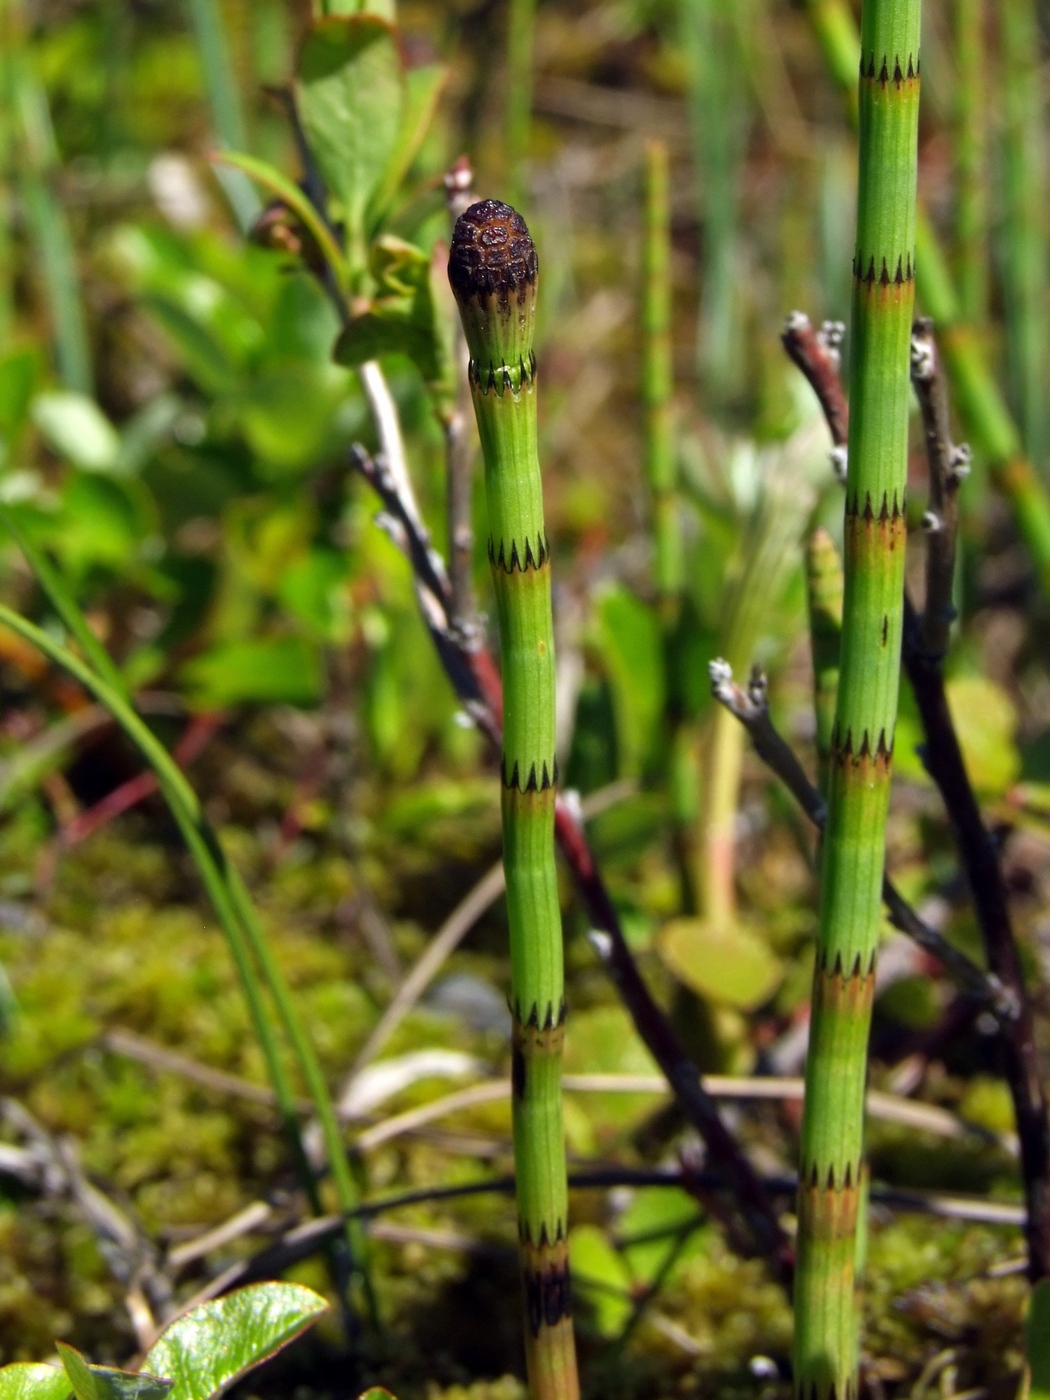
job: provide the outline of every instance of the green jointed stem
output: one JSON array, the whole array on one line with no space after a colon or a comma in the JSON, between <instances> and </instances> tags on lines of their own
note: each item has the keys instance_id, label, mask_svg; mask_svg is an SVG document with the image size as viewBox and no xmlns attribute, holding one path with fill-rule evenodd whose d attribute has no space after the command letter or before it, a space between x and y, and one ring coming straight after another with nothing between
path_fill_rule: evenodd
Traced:
<instances>
[{"instance_id":1,"label":"green jointed stem","mask_svg":"<svg viewBox=\"0 0 1050 1400\"><path fill-rule=\"evenodd\" d=\"M805 562L807 598L814 677L814 697L819 785L820 791L826 798L839 678L839 659L844 587L842 564L832 538L825 529L817 527L807 539Z\"/></svg>"},{"instance_id":2,"label":"green jointed stem","mask_svg":"<svg viewBox=\"0 0 1050 1400\"><path fill-rule=\"evenodd\" d=\"M750 106L744 47L748 11L733 0L681 0L682 49L686 68L687 94L700 220L703 228L702 286L697 360L706 391L717 404L723 402L739 390L743 365L738 321L740 296L738 262L741 175L746 153Z\"/></svg>"},{"instance_id":3,"label":"green jointed stem","mask_svg":"<svg viewBox=\"0 0 1050 1400\"><path fill-rule=\"evenodd\" d=\"M960 302L965 319L973 325L983 325L987 317L989 270L988 254L987 123L987 52L985 34L987 19L986 0L957 0L955 7L955 54L958 79L956 94L956 208L955 229Z\"/></svg>"},{"instance_id":4,"label":"green jointed stem","mask_svg":"<svg viewBox=\"0 0 1050 1400\"><path fill-rule=\"evenodd\" d=\"M509 206L490 200L472 206L456 221L448 273L459 306L470 357L469 377L484 459L490 531L489 547L499 620L504 698L502 776L502 807L511 961L513 1123L521 1260L525 1298L525 1341L530 1387L534 1400L574 1400L579 1394L571 1313L567 1242L567 1189L560 1078L565 1015L562 936L554 853L555 782L555 684L550 571L537 447L536 374L533 340L537 269L536 251L523 219Z\"/></svg>"},{"instance_id":5,"label":"green jointed stem","mask_svg":"<svg viewBox=\"0 0 1050 1400\"><path fill-rule=\"evenodd\" d=\"M909 348L914 299L920 0L864 0L859 95L860 144L857 233L854 274L850 436L845 525L845 583L839 689L828 786L828 816L823 850L820 913L801 1151L795 1347L795 1391L808 1400L844 1400L857 1394L858 1317L855 1296L856 1235L862 1171L864 1095L876 949L880 930L884 847L901 646L909 394Z\"/></svg>"},{"instance_id":6,"label":"green jointed stem","mask_svg":"<svg viewBox=\"0 0 1050 1400\"><path fill-rule=\"evenodd\" d=\"M510 9L507 42L507 83L505 117L507 173L515 198L520 198L525 160L527 156L532 115L534 42L536 0L510 0Z\"/></svg>"},{"instance_id":7,"label":"green jointed stem","mask_svg":"<svg viewBox=\"0 0 1050 1400\"><path fill-rule=\"evenodd\" d=\"M665 619L671 621L676 613L682 585L682 550L678 519L672 401L673 383L671 328L671 252L668 148L663 141L651 141L646 148L642 316L643 342L642 392L645 417L645 467L650 499L654 556L653 571L658 604Z\"/></svg>"},{"instance_id":8,"label":"green jointed stem","mask_svg":"<svg viewBox=\"0 0 1050 1400\"><path fill-rule=\"evenodd\" d=\"M1045 377L1050 351L1050 329L1047 318L1048 273L1046 160L1047 150L1043 132L1042 54L1035 0L1011 0L1001 7L1005 125L1003 155L1004 191L1004 288L1010 373L1027 456L1045 472L1048 441L1048 420Z\"/></svg>"},{"instance_id":9,"label":"green jointed stem","mask_svg":"<svg viewBox=\"0 0 1050 1400\"><path fill-rule=\"evenodd\" d=\"M995 485L1010 502L1019 533L1029 553L1044 594L1050 596L1050 500L1025 454L1017 427L989 368L982 345L971 326L966 324L949 268L930 220L920 206L916 226L916 271L918 296L923 312L934 320L941 352L951 380L955 401L973 449L986 462ZM853 74L861 46L849 7L845 0L809 0L810 12L831 73L844 88L855 115L855 81L846 74L847 40L852 36Z\"/></svg>"}]
</instances>

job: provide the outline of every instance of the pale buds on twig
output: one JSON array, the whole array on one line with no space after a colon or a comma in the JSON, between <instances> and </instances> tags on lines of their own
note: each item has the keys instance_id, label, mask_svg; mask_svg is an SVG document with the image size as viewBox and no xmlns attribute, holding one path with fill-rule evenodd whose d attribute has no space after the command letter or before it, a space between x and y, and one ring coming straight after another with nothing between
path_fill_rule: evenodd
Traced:
<instances>
[{"instance_id":1,"label":"pale buds on twig","mask_svg":"<svg viewBox=\"0 0 1050 1400\"><path fill-rule=\"evenodd\" d=\"M837 370L841 368L841 348L845 338L846 324L841 321L826 320L822 324L817 336L819 342Z\"/></svg>"},{"instance_id":2,"label":"pale buds on twig","mask_svg":"<svg viewBox=\"0 0 1050 1400\"><path fill-rule=\"evenodd\" d=\"M713 697L747 726L751 726L768 712L768 690L766 676L759 666L753 666L746 689L735 682L731 665L724 659L718 658L709 663L709 675L711 680Z\"/></svg>"},{"instance_id":3,"label":"pale buds on twig","mask_svg":"<svg viewBox=\"0 0 1050 1400\"><path fill-rule=\"evenodd\" d=\"M968 443L954 444L950 455L949 472L956 482L960 482L970 475L972 460L972 452Z\"/></svg>"},{"instance_id":4,"label":"pale buds on twig","mask_svg":"<svg viewBox=\"0 0 1050 1400\"><path fill-rule=\"evenodd\" d=\"M458 158L445 175L443 181L446 194L446 205L454 222L474 201L473 186L474 182L473 171L468 157L464 155Z\"/></svg>"},{"instance_id":5,"label":"pale buds on twig","mask_svg":"<svg viewBox=\"0 0 1050 1400\"><path fill-rule=\"evenodd\" d=\"M835 479L841 484L845 485L848 475L848 450L845 444L832 447L829 452L829 459Z\"/></svg>"},{"instance_id":6,"label":"pale buds on twig","mask_svg":"<svg viewBox=\"0 0 1050 1400\"><path fill-rule=\"evenodd\" d=\"M936 354L931 332L920 328L918 322L911 338L911 372L913 380L928 382L932 380L936 372Z\"/></svg>"},{"instance_id":7,"label":"pale buds on twig","mask_svg":"<svg viewBox=\"0 0 1050 1400\"><path fill-rule=\"evenodd\" d=\"M924 532L928 534L934 534L939 532L944 528L944 524L940 516L934 510L928 510L922 515L921 526Z\"/></svg>"}]
</instances>

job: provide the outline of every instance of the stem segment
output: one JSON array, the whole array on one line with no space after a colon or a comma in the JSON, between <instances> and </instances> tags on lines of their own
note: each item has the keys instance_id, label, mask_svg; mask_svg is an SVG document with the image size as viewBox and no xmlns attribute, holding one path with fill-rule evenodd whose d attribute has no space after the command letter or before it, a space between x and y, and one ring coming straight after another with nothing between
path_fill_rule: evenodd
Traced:
<instances>
[{"instance_id":1,"label":"stem segment","mask_svg":"<svg viewBox=\"0 0 1050 1400\"><path fill-rule=\"evenodd\" d=\"M645 182L645 229L643 263L643 364L642 387L645 417L645 467L652 515L653 573L658 605L666 625L672 624L677 613L682 586L682 548L677 516L676 471L672 409L673 383L671 331L671 253L668 149L666 143L653 140L646 147Z\"/></svg>"},{"instance_id":2,"label":"stem segment","mask_svg":"<svg viewBox=\"0 0 1050 1400\"><path fill-rule=\"evenodd\" d=\"M802 1139L796 1296L795 1385L798 1394L814 1400L844 1400L857 1394L857 1311L854 1288L857 1217L862 1171L863 1103L876 952L880 926L885 834L901 646L909 380L909 343L914 296L920 0L864 0L859 97L860 143L857 246L854 262L852 382L845 531L845 586L839 691L831 756L819 928Z\"/></svg>"},{"instance_id":3,"label":"stem segment","mask_svg":"<svg viewBox=\"0 0 1050 1400\"><path fill-rule=\"evenodd\" d=\"M533 343L537 272L536 251L523 219L507 205L489 200L471 206L456 222L448 272L459 306L470 355L470 384L483 452L490 527L489 551L498 611L503 670L502 814L511 954L513 1125L521 1258L525 1299L525 1344L530 1387L535 1400L575 1400L579 1393L571 1315L567 1236L567 1190L560 1075L565 1016L562 935L554 853L555 789L555 681L549 549L546 537L537 444L536 371Z\"/></svg>"}]
</instances>

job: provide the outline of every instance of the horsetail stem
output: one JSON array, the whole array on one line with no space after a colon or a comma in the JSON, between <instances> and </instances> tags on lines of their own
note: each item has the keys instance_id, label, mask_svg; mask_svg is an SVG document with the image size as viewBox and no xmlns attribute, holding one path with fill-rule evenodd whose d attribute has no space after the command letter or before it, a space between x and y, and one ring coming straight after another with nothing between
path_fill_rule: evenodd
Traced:
<instances>
[{"instance_id":1,"label":"horsetail stem","mask_svg":"<svg viewBox=\"0 0 1050 1400\"><path fill-rule=\"evenodd\" d=\"M507 75L505 121L506 174L515 199L521 198L532 115L533 91L533 72L536 16L536 0L511 0L507 38Z\"/></svg>"},{"instance_id":2,"label":"horsetail stem","mask_svg":"<svg viewBox=\"0 0 1050 1400\"><path fill-rule=\"evenodd\" d=\"M830 761L839 679L839 658L844 588L842 564L833 540L825 529L818 527L810 535L806 543L805 567L807 599L814 678L814 704L816 720L816 745L818 761L818 785L822 795L827 796Z\"/></svg>"},{"instance_id":3,"label":"horsetail stem","mask_svg":"<svg viewBox=\"0 0 1050 1400\"><path fill-rule=\"evenodd\" d=\"M666 624L674 621L682 585L682 548L677 516L676 471L672 412L673 381L671 323L669 157L666 143L654 140L647 144L645 170L645 229L643 258L642 320L643 340L642 394L645 418L645 468L650 497L654 557L653 570L658 606Z\"/></svg>"},{"instance_id":4,"label":"horsetail stem","mask_svg":"<svg viewBox=\"0 0 1050 1400\"><path fill-rule=\"evenodd\" d=\"M838 699L832 744L800 1172L795 1358L795 1392L809 1400L844 1400L857 1394L856 1234L861 1182L865 1074L881 907L885 835L901 644L909 394L909 346L914 296L920 0L866 0L863 6L859 98L860 145L857 232L854 272L851 402L845 530L845 585Z\"/></svg>"},{"instance_id":5,"label":"horsetail stem","mask_svg":"<svg viewBox=\"0 0 1050 1400\"><path fill-rule=\"evenodd\" d=\"M470 356L469 378L483 452L490 528L489 548L499 621L504 693L502 808L511 962L513 1125L528 1374L533 1400L575 1400L579 1393L570 1303L567 1237L567 1191L560 1076L565 1013L562 938L554 853L555 783L555 681L549 549L545 532L537 440L536 371L533 341L538 263L535 248L523 219L507 205L489 199L471 206L456 222L449 262L449 277L459 307Z\"/></svg>"},{"instance_id":6,"label":"horsetail stem","mask_svg":"<svg viewBox=\"0 0 1050 1400\"><path fill-rule=\"evenodd\" d=\"M974 451L984 458L995 485L1009 501L1019 533L1029 553L1044 595L1050 593L1050 500L1023 449L1019 432L988 364L980 338L966 322L946 259L930 220L920 206L916 226L916 262L918 298L925 313L933 319L959 411ZM856 113L856 89L852 77L860 47L853 16L846 0L808 0L811 16L830 71L846 92L852 116ZM851 46L855 59L847 72L846 53Z\"/></svg>"},{"instance_id":7,"label":"horsetail stem","mask_svg":"<svg viewBox=\"0 0 1050 1400\"><path fill-rule=\"evenodd\" d=\"M964 316L973 325L983 325L987 317L989 272L988 257L987 120L986 50L985 31L987 19L986 0L959 0L955 7L955 55L958 78L956 101L956 198L955 225L959 294Z\"/></svg>"},{"instance_id":8,"label":"horsetail stem","mask_svg":"<svg viewBox=\"0 0 1050 1400\"><path fill-rule=\"evenodd\" d=\"M1026 453L1037 466L1045 471L1048 429L1045 387L1045 375L1050 348L1046 312L1048 286L1046 235L1046 144L1043 134L1043 103L1041 49L1037 12L1033 0L1013 0L1002 7L1003 87L1005 121L1003 158L1005 212L1004 229L1004 290L1010 372Z\"/></svg>"}]
</instances>

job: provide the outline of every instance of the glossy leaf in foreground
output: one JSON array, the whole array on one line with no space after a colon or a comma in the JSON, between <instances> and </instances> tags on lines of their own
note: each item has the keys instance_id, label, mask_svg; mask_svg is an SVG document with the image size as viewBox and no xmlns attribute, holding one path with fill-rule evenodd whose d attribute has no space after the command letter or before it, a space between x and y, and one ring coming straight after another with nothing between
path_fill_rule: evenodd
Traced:
<instances>
[{"instance_id":1,"label":"glossy leaf in foreground","mask_svg":"<svg viewBox=\"0 0 1050 1400\"><path fill-rule=\"evenodd\" d=\"M225 1297L204 1304L174 1321L146 1356L146 1368L168 1375L174 1382L169 1400L209 1400L225 1391L235 1381L297 1337L328 1309L325 1300L308 1288L288 1283L266 1283L247 1287Z\"/></svg>"},{"instance_id":2,"label":"glossy leaf in foreground","mask_svg":"<svg viewBox=\"0 0 1050 1400\"><path fill-rule=\"evenodd\" d=\"M67 1400L73 1391L65 1369L42 1363L15 1363L0 1368L0 1400Z\"/></svg>"}]
</instances>

